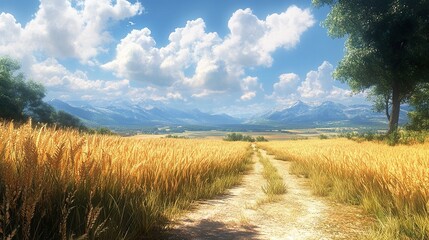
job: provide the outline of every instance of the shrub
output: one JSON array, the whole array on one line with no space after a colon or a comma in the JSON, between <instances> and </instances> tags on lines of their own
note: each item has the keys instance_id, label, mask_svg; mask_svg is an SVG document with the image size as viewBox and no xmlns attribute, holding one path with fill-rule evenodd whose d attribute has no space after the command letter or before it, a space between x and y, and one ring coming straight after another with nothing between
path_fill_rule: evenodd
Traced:
<instances>
[{"instance_id":1,"label":"shrub","mask_svg":"<svg viewBox=\"0 0 429 240\"><path fill-rule=\"evenodd\" d=\"M240 141L255 142L255 139L252 137L248 135L244 135L240 133L228 133L223 139L223 140L228 141Z\"/></svg>"},{"instance_id":2,"label":"shrub","mask_svg":"<svg viewBox=\"0 0 429 240\"><path fill-rule=\"evenodd\" d=\"M320 136L319 134L319 139L327 139L330 137L326 136L328 135L322 134Z\"/></svg>"},{"instance_id":3,"label":"shrub","mask_svg":"<svg viewBox=\"0 0 429 240\"><path fill-rule=\"evenodd\" d=\"M268 142L268 140L263 136L257 136L256 139L257 142Z\"/></svg>"},{"instance_id":4,"label":"shrub","mask_svg":"<svg viewBox=\"0 0 429 240\"><path fill-rule=\"evenodd\" d=\"M170 135L166 135L165 138L182 139L188 139L188 137L184 136L173 135L169 134Z\"/></svg>"}]
</instances>

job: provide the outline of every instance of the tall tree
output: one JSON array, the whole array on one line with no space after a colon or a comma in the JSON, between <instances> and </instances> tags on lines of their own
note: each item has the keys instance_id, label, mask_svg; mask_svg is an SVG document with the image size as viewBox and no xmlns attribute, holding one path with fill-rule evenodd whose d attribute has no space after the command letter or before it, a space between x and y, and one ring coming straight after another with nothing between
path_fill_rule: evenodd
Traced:
<instances>
[{"instance_id":1,"label":"tall tree","mask_svg":"<svg viewBox=\"0 0 429 240\"><path fill-rule=\"evenodd\" d=\"M328 30L329 35L333 37L347 37L345 55L334 73L334 77L349 84L354 91L362 91L369 88L376 95L383 97L389 97L388 101L384 98L385 103L391 103L391 107L389 123L389 133L397 129L401 102L406 102L414 92L419 84L429 81L429 0L378 0L374 1L364 0L312 0L316 6L330 5L332 9L324 23Z\"/></svg>"},{"instance_id":2,"label":"tall tree","mask_svg":"<svg viewBox=\"0 0 429 240\"><path fill-rule=\"evenodd\" d=\"M37 113L41 105L43 105L43 99L45 95L45 90L42 85L31 81L26 81L24 75L18 71L20 67L19 63L7 57L0 57L0 118L11 120L22 121L29 117L31 113Z\"/></svg>"}]
</instances>

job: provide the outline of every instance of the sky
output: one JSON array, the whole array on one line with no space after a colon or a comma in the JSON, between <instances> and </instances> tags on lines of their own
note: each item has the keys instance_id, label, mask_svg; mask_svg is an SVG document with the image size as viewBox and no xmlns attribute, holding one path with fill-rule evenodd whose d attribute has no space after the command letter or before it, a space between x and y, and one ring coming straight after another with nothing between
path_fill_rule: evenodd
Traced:
<instances>
[{"instance_id":1,"label":"sky","mask_svg":"<svg viewBox=\"0 0 429 240\"><path fill-rule=\"evenodd\" d=\"M364 103L366 99L363 93L353 95L348 86L332 78L332 73L344 54L344 39L331 39L321 24L329 12L329 7L314 8L309 0L200 0L196 1L186 0L177 1L163 0L1 0L0 8L0 56L9 56L19 61L22 66L21 70L27 78L43 84L47 91L46 100L57 99L74 103L85 102L97 105L108 105L113 103L168 106L175 108L197 108L206 112L226 113L237 117L248 116L272 109L285 107L299 100L314 104L329 101L351 104Z\"/></svg>"}]
</instances>

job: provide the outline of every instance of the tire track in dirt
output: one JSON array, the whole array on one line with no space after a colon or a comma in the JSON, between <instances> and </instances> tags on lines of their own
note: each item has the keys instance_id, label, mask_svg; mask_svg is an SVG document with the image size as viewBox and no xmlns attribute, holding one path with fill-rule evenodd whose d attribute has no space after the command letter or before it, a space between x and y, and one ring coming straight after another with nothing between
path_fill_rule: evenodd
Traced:
<instances>
[{"instance_id":1,"label":"tire track in dirt","mask_svg":"<svg viewBox=\"0 0 429 240\"><path fill-rule=\"evenodd\" d=\"M267 183L262 176L263 168L255 152L252 158L254 162L254 169L244 176L242 184L231 189L225 194L214 199L197 202L192 210L172 222L165 238L170 240L185 239L358 239L370 225L370 218L364 215L361 209L351 206L347 206L333 203L323 198L313 196L309 187L308 180L289 174L290 162L275 160L273 156L267 155L264 150L259 149L263 157L267 157L277 169L287 186L288 192L277 201L262 204L258 203L266 197L261 188Z\"/></svg>"}]
</instances>

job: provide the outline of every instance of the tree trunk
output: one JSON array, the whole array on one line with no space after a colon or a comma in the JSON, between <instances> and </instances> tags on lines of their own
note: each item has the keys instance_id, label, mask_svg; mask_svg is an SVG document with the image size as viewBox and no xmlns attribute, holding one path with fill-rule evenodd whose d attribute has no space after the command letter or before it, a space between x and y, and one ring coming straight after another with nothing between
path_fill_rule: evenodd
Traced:
<instances>
[{"instance_id":1,"label":"tree trunk","mask_svg":"<svg viewBox=\"0 0 429 240\"><path fill-rule=\"evenodd\" d=\"M400 88L398 83L396 82L393 83L392 92L392 107L390 117L388 134L394 132L398 127L399 118L400 108Z\"/></svg>"},{"instance_id":2,"label":"tree trunk","mask_svg":"<svg viewBox=\"0 0 429 240\"><path fill-rule=\"evenodd\" d=\"M385 96L385 113L388 121L390 121L389 105L390 95L390 94L387 96Z\"/></svg>"}]
</instances>

